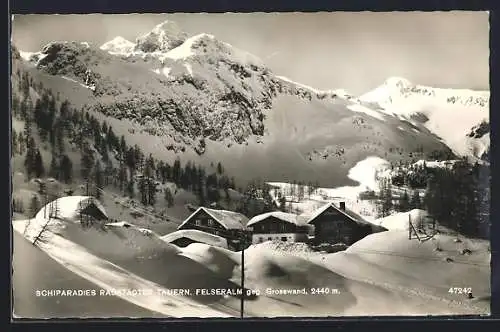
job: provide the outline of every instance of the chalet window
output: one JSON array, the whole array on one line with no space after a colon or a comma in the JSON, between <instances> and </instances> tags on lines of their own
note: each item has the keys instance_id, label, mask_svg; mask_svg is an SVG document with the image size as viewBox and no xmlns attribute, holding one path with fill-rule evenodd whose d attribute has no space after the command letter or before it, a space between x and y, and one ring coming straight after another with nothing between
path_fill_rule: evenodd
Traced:
<instances>
[{"instance_id":1,"label":"chalet window","mask_svg":"<svg viewBox=\"0 0 500 332\"><path fill-rule=\"evenodd\" d=\"M195 221L195 225L197 226L201 226L201 220L200 219L196 219Z\"/></svg>"},{"instance_id":2,"label":"chalet window","mask_svg":"<svg viewBox=\"0 0 500 332\"><path fill-rule=\"evenodd\" d=\"M286 237L281 237L281 241L285 241L286 242L287 241L287 237L285 236Z\"/></svg>"},{"instance_id":3,"label":"chalet window","mask_svg":"<svg viewBox=\"0 0 500 332\"><path fill-rule=\"evenodd\" d=\"M268 237L268 240L271 241L272 239L272 237Z\"/></svg>"},{"instance_id":4,"label":"chalet window","mask_svg":"<svg viewBox=\"0 0 500 332\"><path fill-rule=\"evenodd\" d=\"M259 237L259 242L262 243L263 241L263 237Z\"/></svg>"},{"instance_id":5,"label":"chalet window","mask_svg":"<svg viewBox=\"0 0 500 332\"><path fill-rule=\"evenodd\" d=\"M208 226L213 227L214 225L214 221L212 219L208 219Z\"/></svg>"}]
</instances>

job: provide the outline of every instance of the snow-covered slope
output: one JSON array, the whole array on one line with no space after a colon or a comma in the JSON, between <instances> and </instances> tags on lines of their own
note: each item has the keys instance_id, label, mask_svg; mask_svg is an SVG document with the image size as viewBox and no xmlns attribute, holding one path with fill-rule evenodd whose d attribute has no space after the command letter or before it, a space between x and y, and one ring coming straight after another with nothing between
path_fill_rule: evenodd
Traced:
<instances>
[{"instance_id":1,"label":"snow-covered slope","mask_svg":"<svg viewBox=\"0 0 500 332\"><path fill-rule=\"evenodd\" d=\"M205 250L193 250L187 247L183 252L175 246L165 242L155 233L147 229L125 222L110 223L98 228L83 228L80 224L68 220L50 219L40 216L29 220L16 220L12 222L14 230L32 242L38 237L37 246L51 257L71 271L95 284L105 290L123 292L124 290L140 292L139 294L118 293L119 297L142 307L174 317L229 317L238 315L239 301L233 297L225 297L219 294L202 296L196 293L195 289L237 289L232 273L238 272L239 264L235 254L221 248L209 248ZM171 289L184 290L185 294L171 294Z\"/></svg>"},{"instance_id":2,"label":"snow-covered slope","mask_svg":"<svg viewBox=\"0 0 500 332\"><path fill-rule=\"evenodd\" d=\"M358 98L363 102L379 108L386 113L404 117L414 122L420 123L444 140L456 153L463 155L472 155L480 158L487 151L489 144L489 131L478 135L467 135L478 125L489 122L489 91L478 91L467 89L453 89L435 88L411 83L406 79L398 77L391 77L380 86Z\"/></svg>"}]
</instances>

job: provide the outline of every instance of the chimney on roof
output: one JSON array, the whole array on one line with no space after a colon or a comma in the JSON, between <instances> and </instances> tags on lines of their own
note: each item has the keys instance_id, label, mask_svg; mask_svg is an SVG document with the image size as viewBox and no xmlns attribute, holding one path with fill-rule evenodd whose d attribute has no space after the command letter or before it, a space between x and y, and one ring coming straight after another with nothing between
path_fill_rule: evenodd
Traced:
<instances>
[{"instance_id":1,"label":"chimney on roof","mask_svg":"<svg viewBox=\"0 0 500 332\"><path fill-rule=\"evenodd\" d=\"M340 202L339 204L340 210L345 211L346 209L345 202Z\"/></svg>"}]
</instances>

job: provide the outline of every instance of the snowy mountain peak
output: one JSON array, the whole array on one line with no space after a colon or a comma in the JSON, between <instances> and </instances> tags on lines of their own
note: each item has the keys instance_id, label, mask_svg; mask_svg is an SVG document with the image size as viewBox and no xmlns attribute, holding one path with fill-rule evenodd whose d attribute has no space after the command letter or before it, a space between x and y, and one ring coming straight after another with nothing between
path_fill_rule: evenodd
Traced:
<instances>
[{"instance_id":1,"label":"snowy mountain peak","mask_svg":"<svg viewBox=\"0 0 500 332\"><path fill-rule=\"evenodd\" d=\"M456 89L436 88L412 83L408 80L400 77L390 77L384 81L382 85L367 93L361 96L359 99L365 102L376 103L383 108L387 108L392 106L396 106L400 107L402 103L406 105L411 104L419 104L419 105L431 103L438 103L442 105L450 105L477 106L483 108L488 107L489 103L489 91L478 91L467 89Z\"/></svg>"},{"instance_id":2,"label":"snowy mountain peak","mask_svg":"<svg viewBox=\"0 0 500 332\"><path fill-rule=\"evenodd\" d=\"M403 88L407 88L413 85L412 84L409 80L408 80L404 78L395 76L393 77L389 77L389 78L385 80L384 84L387 86L392 87Z\"/></svg>"},{"instance_id":3,"label":"snowy mountain peak","mask_svg":"<svg viewBox=\"0 0 500 332\"><path fill-rule=\"evenodd\" d=\"M135 50L149 53L157 51L168 51L182 44L187 38L187 34L180 29L177 24L171 21L166 21L157 25L149 32L137 38L136 43Z\"/></svg>"},{"instance_id":4,"label":"snowy mountain peak","mask_svg":"<svg viewBox=\"0 0 500 332\"><path fill-rule=\"evenodd\" d=\"M177 33L175 34L183 33L179 26L175 23L175 22L167 20L155 26L148 34L153 33L157 34L166 33Z\"/></svg>"},{"instance_id":5,"label":"snowy mountain peak","mask_svg":"<svg viewBox=\"0 0 500 332\"><path fill-rule=\"evenodd\" d=\"M117 54L128 53L130 52L134 49L135 45L134 43L120 36L118 36L113 39L103 44L100 48L102 50L107 51L111 54Z\"/></svg>"},{"instance_id":6,"label":"snowy mountain peak","mask_svg":"<svg viewBox=\"0 0 500 332\"><path fill-rule=\"evenodd\" d=\"M482 141L485 134L470 134L472 128L481 123L489 123L489 91L478 91L467 89L438 88L411 83L407 80L399 77L390 77L382 85L358 98L363 102L389 115L394 115L408 119L414 123L418 122L432 132L440 137L457 155L471 155L479 158L489 146L488 142Z\"/></svg>"},{"instance_id":7,"label":"snowy mountain peak","mask_svg":"<svg viewBox=\"0 0 500 332\"><path fill-rule=\"evenodd\" d=\"M214 35L203 33L191 37L187 39L179 46L164 54L164 57L172 60L185 60L190 57L197 56L205 58L210 62L217 62L223 59L224 60L245 65L253 65L261 67L265 67L263 61L255 55L237 48L225 42L218 40Z\"/></svg>"}]
</instances>

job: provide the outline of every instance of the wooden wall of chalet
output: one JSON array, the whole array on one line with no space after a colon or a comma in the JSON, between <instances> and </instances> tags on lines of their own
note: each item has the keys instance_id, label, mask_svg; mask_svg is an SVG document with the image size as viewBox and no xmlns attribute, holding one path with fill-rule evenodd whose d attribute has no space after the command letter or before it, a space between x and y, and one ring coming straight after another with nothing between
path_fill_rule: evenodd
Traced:
<instances>
[{"instance_id":1,"label":"wooden wall of chalet","mask_svg":"<svg viewBox=\"0 0 500 332\"><path fill-rule=\"evenodd\" d=\"M343 243L349 245L371 233L371 227L367 225L357 223L347 216L332 207L330 207L310 223L315 226L314 233L315 237L313 242L317 243Z\"/></svg>"},{"instance_id":2,"label":"wooden wall of chalet","mask_svg":"<svg viewBox=\"0 0 500 332\"><path fill-rule=\"evenodd\" d=\"M308 230L307 227L298 227L297 225L284 221L273 216L267 218L253 225L252 224L254 234L266 234L289 233L307 233Z\"/></svg>"}]
</instances>

